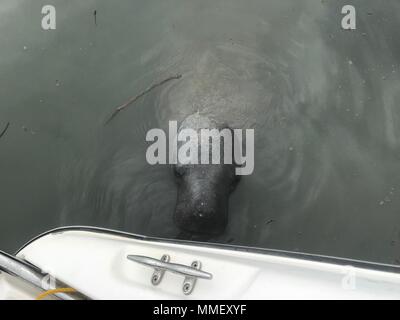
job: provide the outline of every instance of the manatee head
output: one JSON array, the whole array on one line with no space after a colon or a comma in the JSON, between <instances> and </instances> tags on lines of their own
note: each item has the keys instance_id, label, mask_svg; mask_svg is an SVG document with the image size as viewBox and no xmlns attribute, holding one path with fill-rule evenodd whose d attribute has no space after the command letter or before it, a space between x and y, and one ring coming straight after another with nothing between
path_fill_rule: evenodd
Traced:
<instances>
[{"instance_id":1,"label":"manatee head","mask_svg":"<svg viewBox=\"0 0 400 320\"><path fill-rule=\"evenodd\" d=\"M228 204L229 196L236 186L239 179L235 172L236 166L234 162L233 152L234 140L233 130L224 124L219 124L205 116L197 113L186 118L181 124L178 131L178 158L174 170L178 186L178 193L174 219L176 224L182 231L197 234L217 235L223 233L228 221ZM219 153L215 150L219 148Z\"/></svg>"}]
</instances>

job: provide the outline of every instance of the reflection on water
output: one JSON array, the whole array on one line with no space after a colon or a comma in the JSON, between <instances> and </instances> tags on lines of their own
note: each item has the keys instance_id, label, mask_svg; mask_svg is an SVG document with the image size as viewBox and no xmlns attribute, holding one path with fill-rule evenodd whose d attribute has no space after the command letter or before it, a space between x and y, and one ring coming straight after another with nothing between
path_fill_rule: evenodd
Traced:
<instances>
[{"instance_id":1,"label":"reflection on water","mask_svg":"<svg viewBox=\"0 0 400 320\"><path fill-rule=\"evenodd\" d=\"M340 28L341 10L346 1L288 0L260 1L219 0L207 1L119 1L117 5L107 0L55 1L3 0L0 9L0 129L10 122L10 128L0 142L0 248L14 250L30 237L51 227L75 224L93 225L149 235L175 238L179 232L171 222L176 198L175 184L170 166L149 166L145 159L147 130L155 127L166 128L169 120L178 120L197 111L239 128L254 128L256 136L255 170L252 176L244 177L231 198L229 226L224 235L212 241L322 254L400 264L400 83L399 1L388 0L381 4L374 0L352 1L357 10L357 31L345 31ZM151 92L119 115L106 127L103 122L113 109L156 82L180 72L183 77ZM57 8L57 30L41 31L41 6L52 3ZM96 9L97 26L92 18Z\"/></svg>"}]
</instances>

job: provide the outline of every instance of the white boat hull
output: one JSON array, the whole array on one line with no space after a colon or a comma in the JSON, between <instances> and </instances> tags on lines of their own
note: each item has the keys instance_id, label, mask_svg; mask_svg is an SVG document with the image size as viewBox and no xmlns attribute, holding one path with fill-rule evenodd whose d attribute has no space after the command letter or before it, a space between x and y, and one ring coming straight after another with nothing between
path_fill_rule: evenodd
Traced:
<instances>
[{"instance_id":1,"label":"white boat hull","mask_svg":"<svg viewBox=\"0 0 400 320\"><path fill-rule=\"evenodd\" d=\"M349 262L348 265L328 262L312 261L316 259L297 258L276 254L256 253L239 250L209 246L177 243L126 237L122 234L108 233L100 231L72 229L49 233L40 237L29 244L18 253L17 257L38 267L92 299L400 299L400 274L392 271L375 270ZM198 279L191 295L185 295L182 290L184 276L166 271L162 281L156 286L150 284L154 269L126 259L128 255L139 255L159 259L165 254L169 254L170 262L190 266L195 259L201 261L203 270L212 274L212 280ZM0 275L0 297L33 297L37 292L33 291L25 295L17 296L18 289L12 289L10 282Z\"/></svg>"}]
</instances>

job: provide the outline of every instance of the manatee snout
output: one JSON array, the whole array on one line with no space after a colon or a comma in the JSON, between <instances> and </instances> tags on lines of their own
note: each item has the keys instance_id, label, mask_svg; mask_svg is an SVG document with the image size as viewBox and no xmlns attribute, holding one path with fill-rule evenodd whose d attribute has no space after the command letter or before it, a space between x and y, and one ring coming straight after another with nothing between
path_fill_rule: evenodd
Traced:
<instances>
[{"instance_id":1,"label":"manatee snout","mask_svg":"<svg viewBox=\"0 0 400 320\"><path fill-rule=\"evenodd\" d=\"M189 168L184 169L175 167L178 183L178 194L175 215L175 222L180 229L193 233L208 234L217 235L223 233L228 221L228 209L229 195L233 190L237 182L233 166L231 165L195 165Z\"/></svg>"},{"instance_id":2,"label":"manatee snout","mask_svg":"<svg viewBox=\"0 0 400 320\"><path fill-rule=\"evenodd\" d=\"M222 234L228 223L228 206L230 193L234 190L239 179L235 172L236 166L234 162L230 163L224 163L224 145L228 143L233 153L233 133L230 140L228 139L213 140L220 143L220 164L204 164L200 163L196 164L182 164L178 159L178 164L174 166L174 170L178 187L178 193L176 207L174 217L175 223L182 231L197 234L217 235ZM180 130L187 128L194 129L200 138L200 130L203 129L230 129L225 126L219 126L205 117L197 115L187 118L181 125ZM201 158L201 153L206 151L200 147L203 147L205 140L199 138L199 148L198 157ZM211 154L212 139L217 137L210 137L209 151ZM178 149L182 144L182 142L178 142Z\"/></svg>"}]
</instances>

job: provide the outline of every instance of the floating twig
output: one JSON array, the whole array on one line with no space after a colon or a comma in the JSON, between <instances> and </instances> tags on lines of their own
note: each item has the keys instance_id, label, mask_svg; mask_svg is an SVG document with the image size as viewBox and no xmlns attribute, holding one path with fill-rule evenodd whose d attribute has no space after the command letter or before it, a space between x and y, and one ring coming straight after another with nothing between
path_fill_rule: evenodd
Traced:
<instances>
[{"instance_id":1,"label":"floating twig","mask_svg":"<svg viewBox=\"0 0 400 320\"><path fill-rule=\"evenodd\" d=\"M267 225L268 225L276 221L273 219L271 219L269 220L264 224Z\"/></svg>"},{"instance_id":2,"label":"floating twig","mask_svg":"<svg viewBox=\"0 0 400 320\"><path fill-rule=\"evenodd\" d=\"M10 122L8 122L5 127L4 129L0 134L0 139L4 136L8 129L10 125Z\"/></svg>"},{"instance_id":3,"label":"floating twig","mask_svg":"<svg viewBox=\"0 0 400 320\"><path fill-rule=\"evenodd\" d=\"M105 123L105 125L109 123L118 113L136 101L140 98L148 93L154 89L165 84L166 83L172 80L180 79L182 77L181 73L176 75L172 76L152 85L142 92L134 97L130 99L125 103L115 109L114 111Z\"/></svg>"}]
</instances>

